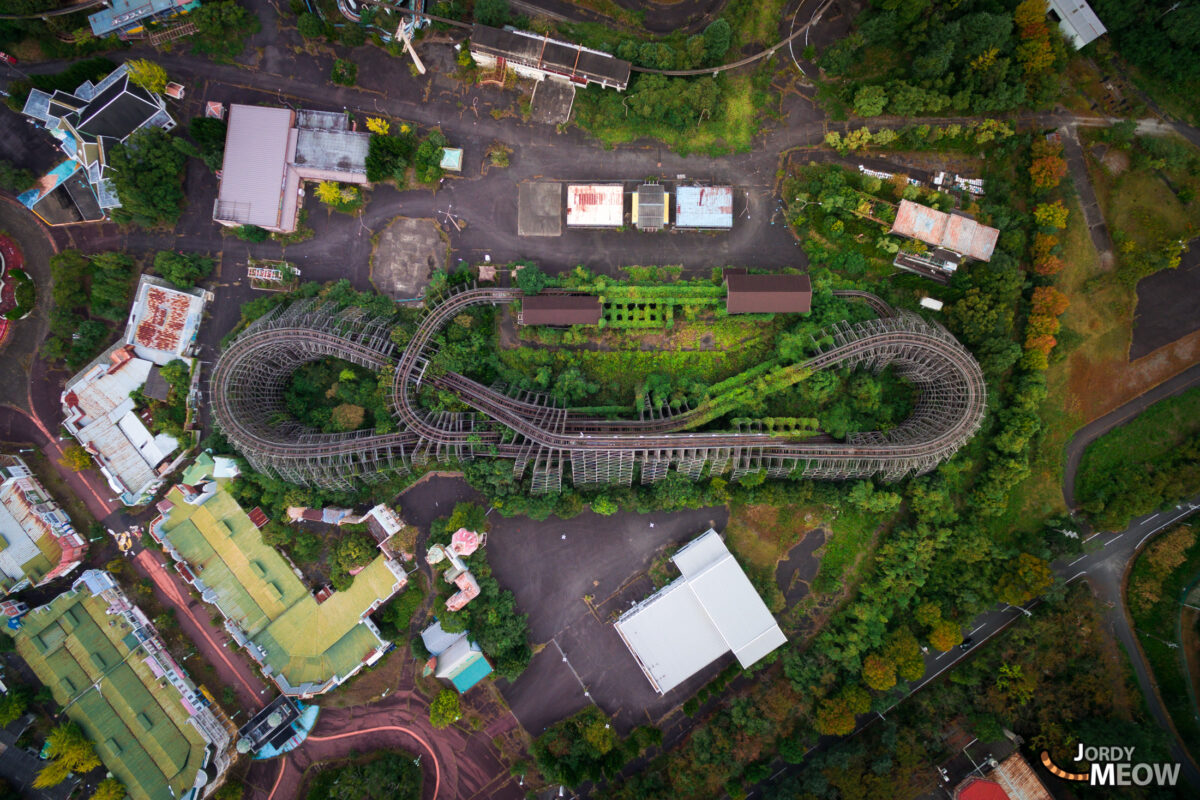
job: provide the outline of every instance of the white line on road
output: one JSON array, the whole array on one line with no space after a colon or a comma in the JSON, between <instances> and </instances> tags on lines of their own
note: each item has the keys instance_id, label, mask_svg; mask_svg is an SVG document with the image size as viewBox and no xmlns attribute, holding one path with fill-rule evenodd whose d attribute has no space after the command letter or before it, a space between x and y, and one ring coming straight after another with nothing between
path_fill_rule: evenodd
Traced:
<instances>
[{"instance_id":1,"label":"white line on road","mask_svg":"<svg viewBox=\"0 0 1200 800\"><path fill-rule=\"evenodd\" d=\"M1138 543L1137 549L1140 549L1146 540L1164 528L1172 524L1176 521L1192 513L1195 510L1189 506L1184 510L1157 526L1146 534Z\"/></svg>"},{"instance_id":2,"label":"white line on road","mask_svg":"<svg viewBox=\"0 0 1200 800\"><path fill-rule=\"evenodd\" d=\"M1147 517L1143 522L1149 522L1159 516L1161 512L1156 512L1156 513Z\"/></svg>"},{"instance_id":3,"label":"white line on road","mask_svg":"<svg viewBox=\"0 0 1200 800\"><path fill-rule=\"evenodd\" d=\"M1069 563L1068 566L1072 566L1088 557L1085 555L1081 556L1074 561Z\"/></svg>"},{"instance_id":4,"label":"white line on road","mask_svg":"<svg viewBox=\"0 0 1200 800\"><path fill-rule=\"evenodd\" d=\"M1104 543L1104 547L1106 547L1119 539L1123 537L1124 533L1122 533Z\"/></svg>"},{"instance_id":5,"label":"white line on road","mask_svg":"<svg viewBox=\"0 0 1200 800\"><path fill-rule=\"evenodd\" d=\"M1078 573L1067 580L1066 583L1069 583L1082 576L1087 574L1086 570Z\"/></svg>"},{"instance_id":6,"label":"white line on road","mask_svg":"<svg viewBox=\"0 0 1200 800\"><path fill-rule=\"evenodd\" d=\"M944 656L949 654L949 650L938 655L935 660L939 660L944 657Z\"/></svg>"},{"instance_id":7,"label":"white line on road","mask_svg":"<svg viewBox=\"0 0 1200 800\"><path fill-rule=\"evenodd\" d=\"M988 623L984 622L968 633L968 637L972 635L977 631L986 626L987 624Z\"/></svg>"},{"instance_id":8,"label":"white line on road","mask_svg":"<svg viewBox=\"0 0 1200 800\"><path fill-rule=\"evenodd\" d=\"M1100 535L1100 532L1098 532L1093 534L1085 539L1084 538L1084 543L1088 542L1089 541L1099 535Z\"/></svg>"}]
</instances>

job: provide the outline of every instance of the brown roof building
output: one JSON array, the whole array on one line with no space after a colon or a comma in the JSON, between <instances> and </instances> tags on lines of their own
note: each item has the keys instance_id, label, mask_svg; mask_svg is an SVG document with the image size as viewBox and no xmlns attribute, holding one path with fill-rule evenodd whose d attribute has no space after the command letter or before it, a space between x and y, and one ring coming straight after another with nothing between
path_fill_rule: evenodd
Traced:
<instances>
[{"instance_id":1,"label":"brown roof building","mask_svg":"<svg viewBox=\"0 0 1200 800\"><path fill-rule=\"evenodd\" d=\"M524 297L518 322L523 325L596 325L602 317L602 309L599 297L592 295L544 294Z\"/></svg>"},{"instance_id":2,"label":"brown roof building","mask_svg":"<svg viewBox=\"0 0 1200 800\"><path fill-rule=\"evenodd\" d=\"M727 312L731 314L744 313L808 313L811 308L812 292L810 278L805 274L749 274L728 269L725 274L727 293Z\"/></svg>"}]
</instances>

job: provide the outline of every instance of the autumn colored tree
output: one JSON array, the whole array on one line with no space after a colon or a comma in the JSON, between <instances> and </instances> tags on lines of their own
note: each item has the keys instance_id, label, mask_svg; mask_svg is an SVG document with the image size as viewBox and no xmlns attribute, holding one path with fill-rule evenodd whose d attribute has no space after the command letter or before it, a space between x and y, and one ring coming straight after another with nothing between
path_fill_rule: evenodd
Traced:
<instances>
[{"instance_id":1,"label":"autumn colored tree","mask_svg":"<svg viewBox=\"0 0 1200 800\"><path fill-rule=\"evenodd\" d=\"M1044 315L1056 317L1061 316L1069 306L1069 300L1065 294L1052 287L1037 287L1032 292L1031 301L1032 313L1039 315Z\"/></svg>"},{"instance_id":2,"label":"autumn colored tree","mask_svg":"<svg viewBox=\"0 0 1200 800\"><path fill-rule=\"evenodd\" d=\"M896 664L885 656L877 654L870 654L863 660L862 677L869 687L878 691L886 691L896 685Z\"/></svg>"},{"instance_id":3,"label":"autumn colored tree","mask_svg":"<svg viewBox=\"0 0 1200 800\"><path fill-rule=\"evenodd\" d=\"M49 761L38 774L33 783L34 788L47 788L59 785L72 773L82 774L100 766L101 762L95 752L93 744L79 726L73 722L67 722L52 729L47 738Z\"/></svg>"},{"instance_id":4,"label":"autumn colored tree","mask_svg":"<svg viewBox=\"0 0 1200 800\"><path fill-rule=\"evenodd\" d=\"M941 609L934 603L930 602L926 602L919 605L914 611L914 619L920 624L927 627L931 627L938 623L941 619Z\"/></svg>"},{"instance_id":5,"label":"autumn colored tree","mask_svg":"<svg viewBox=\"0 0 1200 800\"><path fill-rule=\"evenodd\" d=\"M1056 200L1052 203L1039 204L1034 211L1034 219L1041 225L1061 229L1066 228L1069 212L1061 201Z\"/></svg>"},{"instance_id":6,"label":"autumn colored tree","mask_svg":"<svg viewBox=\"0 0 1200 800\"><path fill-rule=\"evenodd\" d=\"M80 472L90 468L92 464L91 456L84 448L78 445L72 445L65 448L62 457L58 462L75 472Z\"/></svg>"},{"instance_id":7,"label":"autumn colored tree","mask_svg":"<svg viewBox=\"0 0 1200 800\"><path fill-rule=\"evenodd\" d=\"M1057 342L1055 338L1051 335L1046 334L1044 335L1036 335L1027 337L1025 344L1025 350L1037 352L1047 355L1052 351Z\"/></svg>"},{"instance_id":8,"label":"autumn colored tree","mask_svg":"<svg viewBox=\"0 0 1200 800\"><path fill-rule=\"evenodd\" d=\"M1043 336L1054 336L1060 331L1060 323L1057 317L1045 315L1035 314L1028 318L1026 329L1026 334L1027 338Z\"/></svg>"},{"instance_id":9,"label":"autumn colored tree","mask_svg":"<svg viewBox=\"0 0 1200 800\"><path fill-rule=\"evenodd\" d=\"M1050 234L1038 233L1034 237L1033 250L1035 260L1042 258L1051 254L1054 249L1058 246L1059 242L1056 236Z\"/></svg>"},{"instance_id":10,"label":"autumn colored tree","mask_svg":"<svg viewBox=\"0 0 1200 800\"><path fill-rule=\"evenodd\" d=\"M390 130L390 123L384 119L376 117L371 117L366 120L366 125L369 131L373 133L385 136L389 134Z\"/></svg>"},{"instance_id":11,"label":"autumn colored tree","mask_svg":"<svg viewBox=\"0 0 1200 800\"><path fill-rule=\"evenodd\" d=\"M1044 190L1052 189L1058 186L1061 180L1067 174L1067 165L1064 159L1058 156L1046 156L1032 160L1029 170L1032 184L1035 189Z\"/></svg>"},{"instance_id":12,"label":"autumn colored tree","mask_svg":"<svg viewBox=\"0 0 1200 800\"><path fill-rule=\"evenodd\" d=\"M1061 271L1065 266L1065 262L1057 256L1053 255L1046 255L1035 260L1033 267L1033 271L1039 275L1048 276L1054 275Z\"/></svg>"},{"instance_id":13,"label":"autumn colored tree","mask_svg":"<svg viewBox=\"0 0 1200 800\"><path fill-rule=\"evenodd\" d=\"M152 93L162 93L168 81L167 73L160 65L146 59L132 59L126 62L127 72L130 82Z\"/></svg>"},{"instance_id":14,"label":"autumn colored tree","mask_svg":"<svg viewBox=\"0 0 1200 800\"><path fill-rule=\"evenodd\" d=\"M1022 605L1043 592L1053 583L1053 574L1048 563L1042 559L1027 553L1021 553L1015 560L1009 562L1013 568L1003 575L997 585L1000 600L1014 606Z\"/></svg>"},{"instance_id":15,"label":"autumn colored tree","mask_svg":"<svg viewBox=\"0 0 1200 800\"><path fill-rule=\"evenodd\" d=\"M898 677L906 681L916 681L924 674L925 668L919 643L911 631L906 627L901 627L888 636L884 648L884 655L895 664Z\"/></svg>"},{"instance_id":16,"label":"autumn colored tree","mask_svg":"<svg viewBox=\"0 0 1200 800\"><path fill-rule=\"evenodd\" d=\"M90 800L124 800L127 796L127 792L125 787L117 778L106 778L99 783Z\"/></svg>"},{"instance_id":17,"label":"autumn colored tree","mask_svg":"<svg viewBox=\"0 0 1200 800\"><path fill-rule=\"evenodd\" d=\"M447 728L461 717L461 712L458 694L454 690L446 689L438 694L430 705L430 724L437 729Z\"/></svg>"},{"instance_id":18,"label":"autumn colored tree","mask_svg":"<svg viewBox=\"0 0 1200 800\"><path fill-rule=\"evenodd\" d=\"M870 709L870 698L865 690L857 686L847 686L838 695L824 699L817 710L815 725L817 731L823 735L846 735L854 731L856 714L864 713Z\"/></svg>"},{"instance_id":19,"label":"autumn colored tree","mask_svg":"<svg viewBox=\"0 0 1200 800\"><path fill-rule=\"evenodd\" d=\"M929 635L930 645L942 652L946 652L962 642L961 626L951 620L939 620L932 628Z\"/></svg>"}]
</instances>

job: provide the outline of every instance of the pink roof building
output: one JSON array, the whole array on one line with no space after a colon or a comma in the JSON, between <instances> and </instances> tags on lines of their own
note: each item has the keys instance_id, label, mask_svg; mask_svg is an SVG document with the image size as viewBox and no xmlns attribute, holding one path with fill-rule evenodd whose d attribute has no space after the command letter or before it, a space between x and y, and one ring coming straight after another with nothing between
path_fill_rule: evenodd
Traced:
<instances>
[{"instance_id":1,"label":"pink roof building","mask_svg":"<svg viewBox=\"0 0 1200 800\"><path fill-rule=\"evenodd\" d=\"M481 535L464 528L460 528L453 534L450 547L459 556L468 556L474 553L482 543Z\"/></svg>"},{"instance_id":2,"label":"pink roof building","mask_svg":"<svg viewBox=\"0 0 1200 800\"><path fill-rule=\"evenodd\" d=\"M459 591L446 600L446 608L450 611L459 611L480 594L480 588L474 576L469 572L464 572L455 578L455 585L459 587Z\"/></svg>"}]
</instances>

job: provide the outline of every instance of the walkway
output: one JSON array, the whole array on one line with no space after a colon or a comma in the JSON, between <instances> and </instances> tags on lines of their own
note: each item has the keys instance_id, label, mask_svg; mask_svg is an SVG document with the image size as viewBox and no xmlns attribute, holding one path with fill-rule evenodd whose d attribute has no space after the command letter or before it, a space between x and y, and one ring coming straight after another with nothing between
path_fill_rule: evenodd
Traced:
<instances>
[{"instance_id":1,"label":"walkway","mask_svg":"<svg viewBox=\"0 0 1200 800\"><path fill-rule=\"evenodd\" d=\"M415 688L416 672L421 666L410 659L405 665L397 685L388 689L387 697L370 704L348 708L323 708L312 734L295 750L281 758L254 762L246 779L249 800L292 800L301 797L305 772L316 763L347 758L353 753L365 754L377 749L402 748L419 756L424 778L423 799L430 800L519 800L525 792L508 771L508 766L492 743L492 729L512 714L491 701L488 692L478 688L461 697L465 709L471 708L485 721L478 731L465 719L444 730L434 729L429 721L429 700ZM407 658L403 653L393 653L389 658Z\"/></svg>"},{"instance_id":2,"label":"walkway","mask_svg":"<svg viewBox=\"0 0 1200 800\"><path fill-rule=\"evenodd\" d=\"M158 599L176 609L178 622L187 638L191 640L200 654L214 666L224 685L233 687L237 694L238 704L249 717L277 693L275 688L267 685L249 665L247 656L236 652L229 646L232 641L225 630L212 622L212 616L217 613L215 608L203 604L191 597L186 584L174 573L164 566L161 554L152 549L143 549L132 561L139 573L153 581Z\"/></svg>"}]
</instances>

